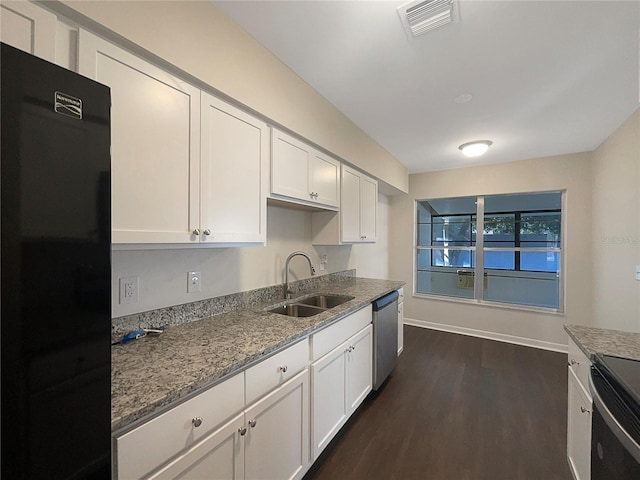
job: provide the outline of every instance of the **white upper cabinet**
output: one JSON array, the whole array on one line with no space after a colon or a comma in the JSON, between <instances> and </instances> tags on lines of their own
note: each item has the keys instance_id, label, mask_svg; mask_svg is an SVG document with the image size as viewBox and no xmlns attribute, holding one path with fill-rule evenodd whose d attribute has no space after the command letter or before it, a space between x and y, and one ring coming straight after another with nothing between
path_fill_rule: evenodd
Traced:
<instances>
[{"instance_id":1,"label":"white upper cabinet","mask_svg":"<svg viewBox=\"0 0 640 480\"><path fill-rule=\"evenodd\" d=\"M3 1L0 5L0 41L31 54L51 62L55 62L56 34L57 19L54 14L30 2L24 1Z\"/></svg>"},{"instance_id":2,"label":"white upper cabinet","mask_svg":"<svg viewBox=\"0 0 640 480\"><path fill-rule=\"evenodd\" d=\"M377 238L377 216L378 184L376 180L360 172L342 164L341 182L340 209L339 213L319 212L312 214L312 243L319 245L349 244L356 243L375 243Z\"/></svg>"},{"instance_id":3,"label":"white upper cabinet","mask_svg":"<svg viewBox=\"0 0 640 480\"><path fill-rule=\"evenodd\" d=\"M266 243L266 203L268 184L269 152L269 132L267 124L209 94L202 92L201 177L201 224L203 232L209 230L211 235L202 235L202 241L212 243Z\"/></svg>"},{"instance_id":4,"label":"white upper cabinet","mask_svg":"<svg viewBox=\"0 0 640 480\"><path fill-rule=\"evenodd\" d=\"M340 205L340 165L339 161L323 154L310 146L277 129L272 127L271 193L274 198L309 205L320 205L335 209Z\"/></svg>"},{"instance_id":5,"label":"white upper cabinet","mask_svg":"<svg viewBox=\"0 0 640 480\"><path fill-rule=\"evenodd\" d=\"M268 185L269 152L269 131L266 124L238 109L206 93L143 59L81 29L79 41L79 72L112 88L112 240L114 244L224 245L241 244L264 244L266 240L266 201Z\"/></svg>"},{"instance_id":6,"label":"white upper cabinet","mask_svg":"<svg viewBox=\"0 0 640 480\"><path fill-rule=\"evenodd\" d=\"M111 87L112 189L112 242L117 243L190 243L198 241L199 236L192 233L199 228L199 171L200 91L140 58L84 30L80 30L79 45L79 73Z\"/></svg>"}]
</instances>

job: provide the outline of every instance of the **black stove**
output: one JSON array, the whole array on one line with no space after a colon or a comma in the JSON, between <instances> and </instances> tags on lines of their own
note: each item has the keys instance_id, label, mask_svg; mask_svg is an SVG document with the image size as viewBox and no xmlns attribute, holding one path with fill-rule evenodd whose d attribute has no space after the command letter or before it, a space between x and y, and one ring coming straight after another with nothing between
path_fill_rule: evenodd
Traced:
<instances>
[{"instance_id":1,"label":"black stove","mask_svg":"<svg viewBox=\"0 0 640 480\"><path fill-rule=\"evenodd\" d=\"M596 353L591 371L590 387L593 399L591 467L591 480L623 480L640 478L640 361Z\"/></svg>"}]
</instances>

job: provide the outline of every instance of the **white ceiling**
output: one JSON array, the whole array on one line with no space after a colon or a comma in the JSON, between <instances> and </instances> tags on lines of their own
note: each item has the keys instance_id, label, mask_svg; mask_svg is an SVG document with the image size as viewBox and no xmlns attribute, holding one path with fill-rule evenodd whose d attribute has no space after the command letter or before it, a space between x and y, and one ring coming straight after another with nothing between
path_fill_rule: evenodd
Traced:
<instances>
[{"instance_id":1,"label":"white ceiling","mask_svg":"<svg viewBox=\"0 0 640 480\"><path fill-rule=\"evenodd\" d=\"M411 173L593 150L640 106L639 58L640 0L618 1L510 1L454 0L454 22L412 40L407 37L396 10L404 1L235 1L213 1L216 5L407 167ZM457 146L475 139L492 139L493 145L485 156L475 160L464 157ZM470 102L459 104L453 98L468 93L474 96Z\"/></svg>"}]
</instances>

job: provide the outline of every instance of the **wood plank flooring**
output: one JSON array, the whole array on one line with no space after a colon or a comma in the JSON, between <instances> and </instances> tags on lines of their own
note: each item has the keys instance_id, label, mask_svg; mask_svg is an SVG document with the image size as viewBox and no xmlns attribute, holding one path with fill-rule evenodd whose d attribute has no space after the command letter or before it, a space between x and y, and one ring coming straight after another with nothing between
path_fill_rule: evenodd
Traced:
<instances>
[{"instance_id":1,"label":"wood plank flooring","mask_svg":"<svg viewBox=\"0 0 640 480\"><path fill-rule=\"evenodd\" d=\"M404 326L405 349L393 374L379 392L371 394L306 475L303 480L392 480L486 480L572 480L566 458L567 358L564 354L420 328Z\"/></svg>"}]
</instances>

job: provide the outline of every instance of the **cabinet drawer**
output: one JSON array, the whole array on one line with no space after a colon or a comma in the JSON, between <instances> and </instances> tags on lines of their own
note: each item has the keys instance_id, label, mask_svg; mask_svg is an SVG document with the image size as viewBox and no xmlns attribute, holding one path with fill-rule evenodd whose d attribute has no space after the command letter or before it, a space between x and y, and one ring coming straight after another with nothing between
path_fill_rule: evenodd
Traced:
<instances>
[{"instance_id":1,"label":"cabinet drawer","mask_svg":"<svg viewBox=\"0 0 640 480\"><path fill-rule=\"evenodd\" d=\"M245 372L246 376L246 401L248 405L270 391L278 387L301 371L306 368L309 362L309 343L306 338L296 344L268 358L256 365L250 368Z\"/></svg>"},{"instance_id":2,"label":"cabinet drawer","mask_svg":"<svg viewBox=\"0 0 640 480\"><path fill-rule=\"evenodd\" d=\"M370 304L360 310L355 312L334 324L320 331L312 336L312 349L313 361L318 359L333 349L364 328L372 322L372 308Z\"/></svg>"},{"instance_id":3,"label":"cabinet drawer","mask_svg":"<svg viewBox=\"0 0 640 480\"><path fill-rule=\"evenodd\" d=\"M591 362L570 337L568 344L568 359L569 369L573 371L577 377L585 391L589 393L589 380Z\"/></svg>"},{"instance_id":4,"label":"cabinet drawer","mask_svg":"<svg viewBox=\"0 0 640 480\"><path fill-rule=\"evenodd\" d=\"M244 373L240 373L185 402L116 439L116 466L118 478L122 480L139 479L153 469L166 462L168 458L193 445L224 421L244 408ZM199 417L202 421L199 427L195 427L194 419Z\"/></svg>"}]
</instances>

